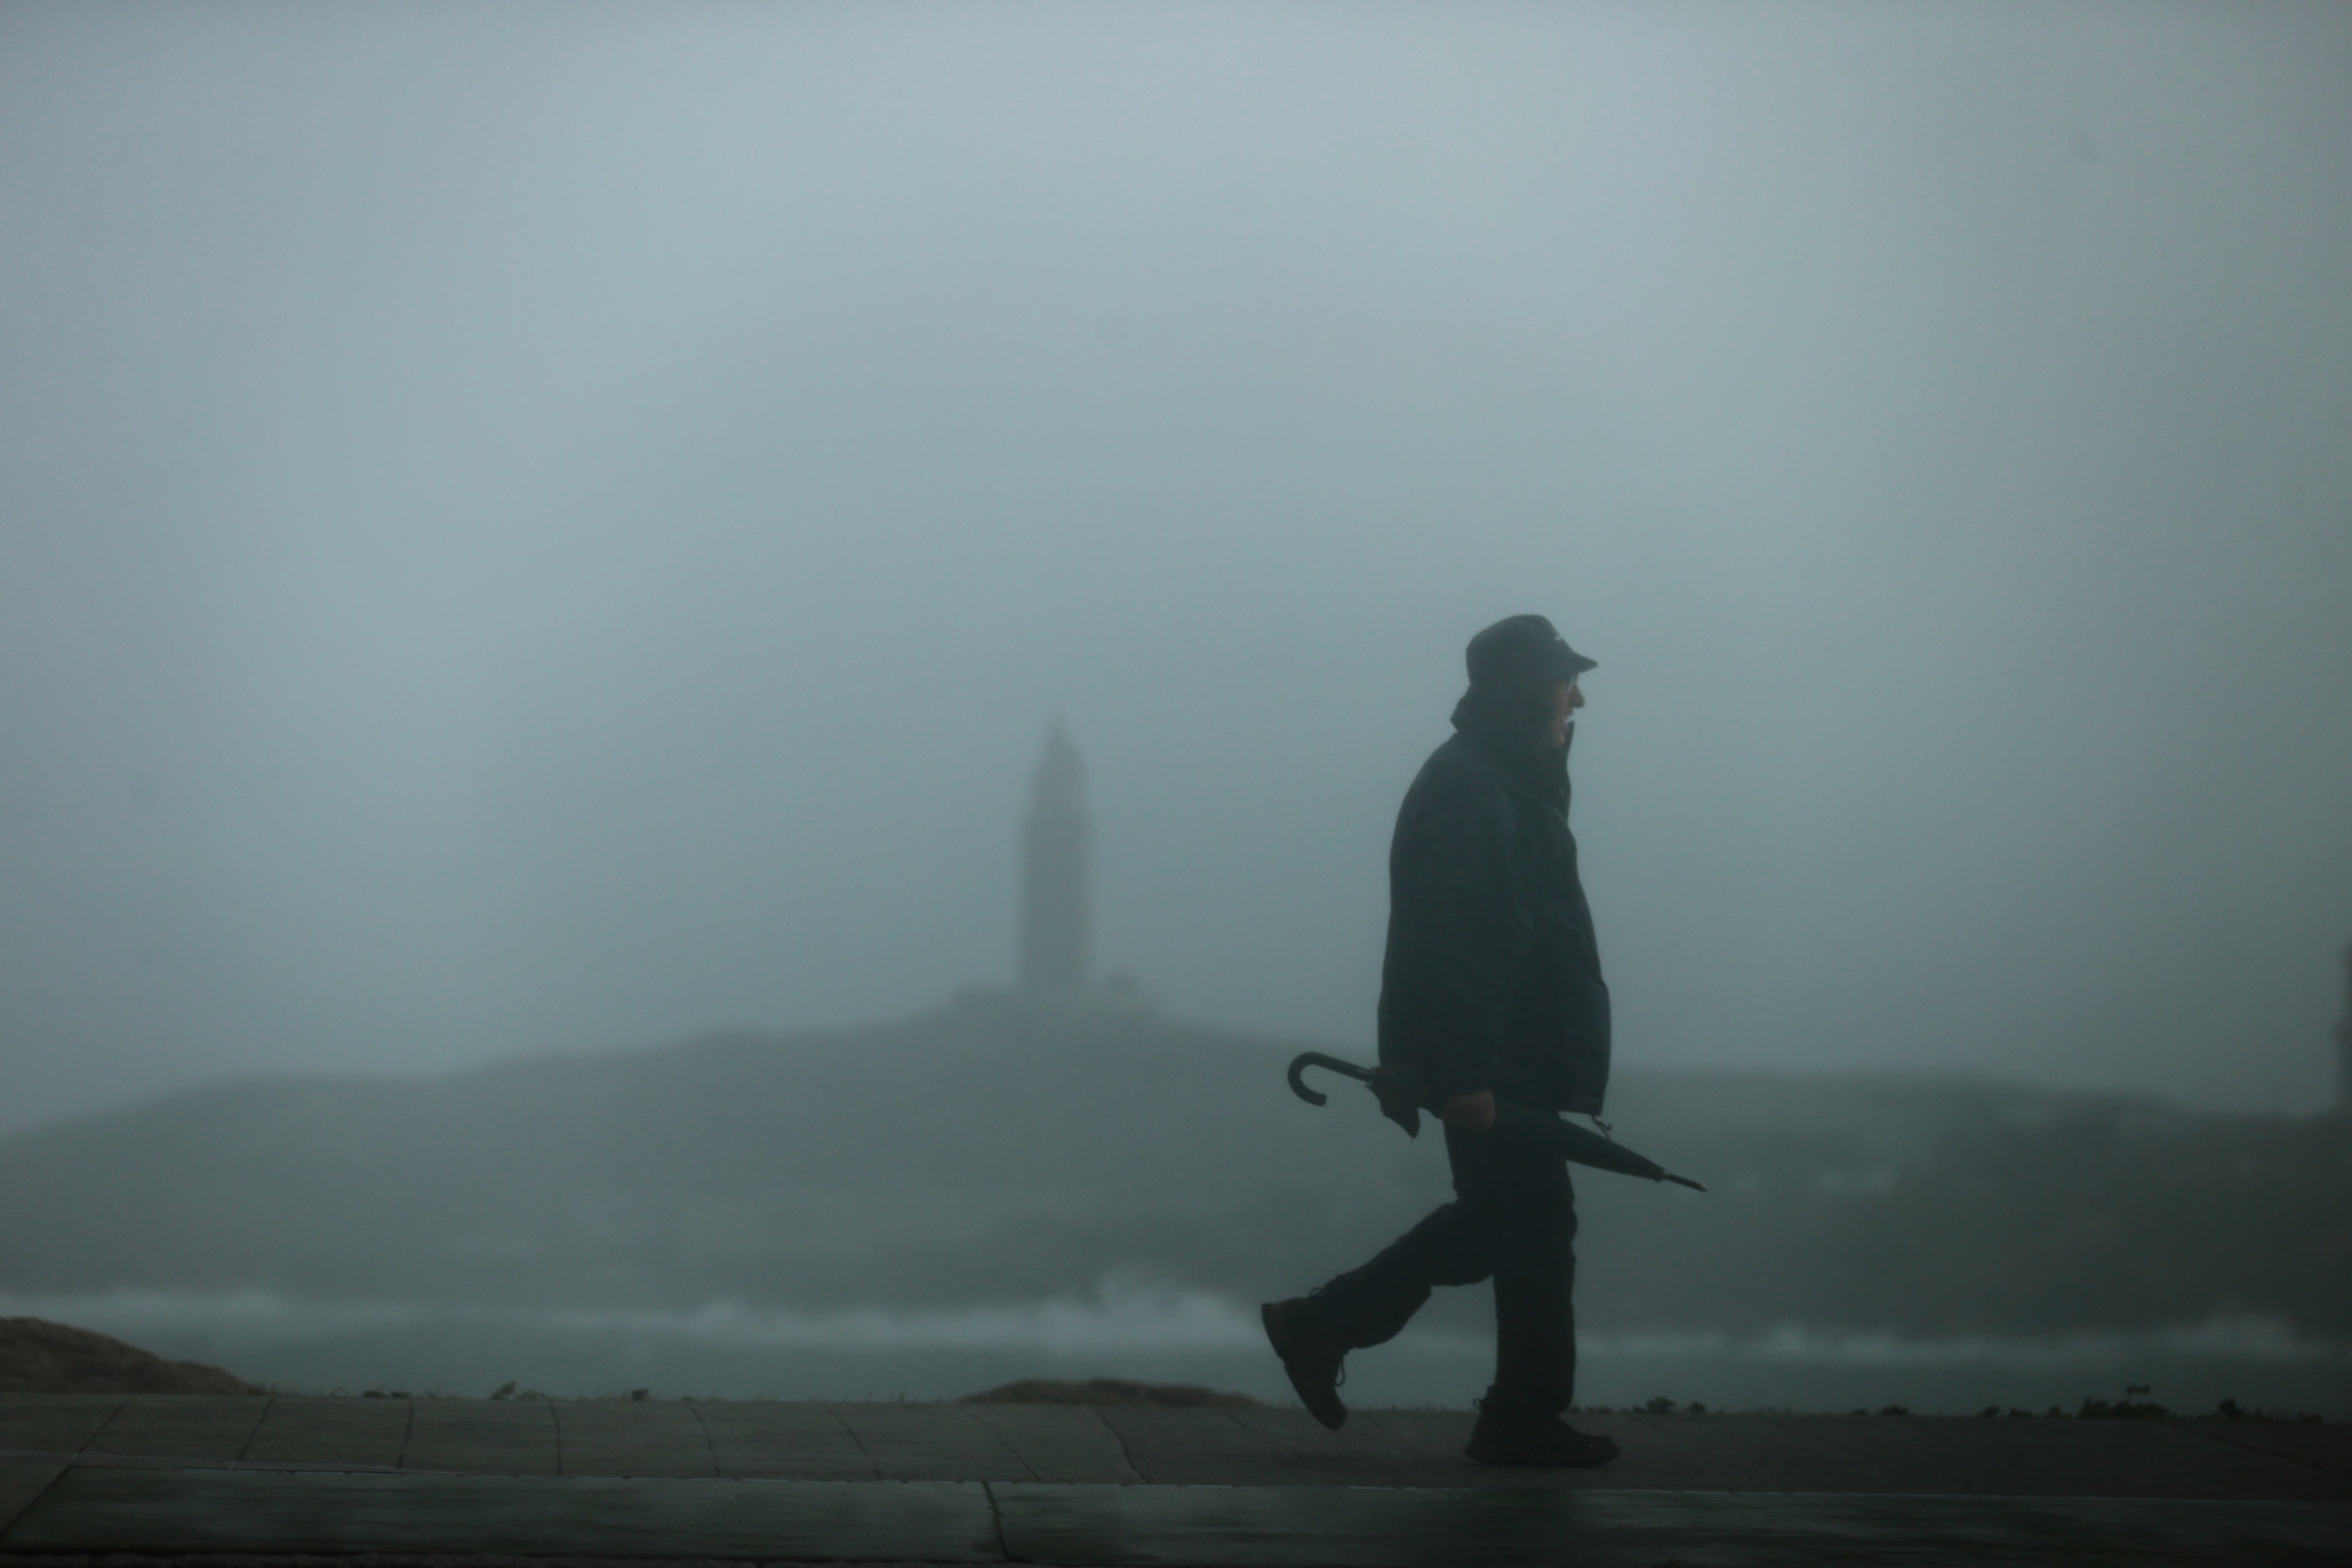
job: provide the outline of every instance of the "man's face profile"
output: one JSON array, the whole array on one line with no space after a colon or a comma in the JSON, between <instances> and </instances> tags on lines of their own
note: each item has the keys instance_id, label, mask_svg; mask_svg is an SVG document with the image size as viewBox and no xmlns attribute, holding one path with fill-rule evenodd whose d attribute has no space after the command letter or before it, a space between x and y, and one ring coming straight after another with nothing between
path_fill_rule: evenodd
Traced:
<instances>
[{"instance_id":1,"label":"man's face profile","mask_svg":"<svg viewBox=\"0 0 2352 1568\"><path fill-rule=\"evenodd\" d=\"M1549 721L1546 735L1547 742L1555 748L1567 744L1568 728L1576 710L1585 705L1585 700L1577 682L1572 679L1551 682Z\"/></svg>"}]
</instances>

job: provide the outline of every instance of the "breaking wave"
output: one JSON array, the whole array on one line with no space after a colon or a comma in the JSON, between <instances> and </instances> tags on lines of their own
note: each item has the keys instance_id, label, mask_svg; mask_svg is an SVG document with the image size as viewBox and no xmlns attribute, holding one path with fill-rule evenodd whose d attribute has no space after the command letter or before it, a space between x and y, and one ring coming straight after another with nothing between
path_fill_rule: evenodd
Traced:
<instances>
[{"instance_id":1,"label":"breaking wave","mask_svg":"<svg viewBox=\"0 0 2352 1568\"><path fill-rule=\"evenodd\" d=\"M1089 1296L948 1308L860 1307L810 1309L719 1299L692 1308L561 1309L387 1301L310 1301L260 1289L210 1291L127 1289L69 1295L0 1293L0 1315L43 1317L130 1339L194 1332L229 1341L312 1342L396 1331L475 1326L577 1340L611 1337L728 1350L876 1354L924 1352L1033 1352L1061 1355L1256 1352L1264 1348L1255 1307L1213 1292L1106 1282ZM1759 1334L1645 1331L1580 1334L1580 1360L1627 1363L1715 1360L1823 1367L2081 1369L2127 1364L2153 1354L2280 1365L2352 1366L2352 1345L2308 1337L2278 1319L2238 1316L2152 1331L1919 1338L1784 1325ZM1483 1358L1492 1354L1488 1335L1428 1328L1409 1332L1397 1346L1423 1356Z\"/></svg>"}]
</instances>

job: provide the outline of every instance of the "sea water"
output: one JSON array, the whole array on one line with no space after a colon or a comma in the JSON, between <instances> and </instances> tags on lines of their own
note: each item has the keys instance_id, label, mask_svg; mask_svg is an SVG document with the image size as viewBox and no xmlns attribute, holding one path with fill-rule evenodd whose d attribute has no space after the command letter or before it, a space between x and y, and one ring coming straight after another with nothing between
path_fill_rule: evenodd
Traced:
<instances>
[{"instance_id":1,"label":"sea water","mask_svg":"<svg viewBox=\"0 0 2352 1568\"><path fill-rule=\"evenodd\" d=\"M119 1291L69 1296L0 1294L0 1315L39 1317L93 1329L172 1358L204 1361L285 1391L483 1395L505 1384L555 1396L622 1395L853 1400L953 1398L1016 1379L1111 1377L1195 1384L1292 1403L1250 1303L1203 1291L1109 1285L1085 1298L930 1309L876 1306L816 1310L719 1300L687 1309L550 1309L378 1301L306 1302L263 1291ZM2135 1384L2180 1414L2202 1414L2227 1398L2246 1408L2352 1419L2352 1347L2302 1336L2272 1321L2227 1320L2158 1331L1926 1340L1783 1327L1763 1334L1586 1332L1580 1340L1579 1404L1619 1407L1661 1399L1717 1409L1877 1410L1895 1405L1921 1414L2077 1408L2084 1398L2117 1399ZM1347 1397L1358 1405L1464 1407L1482 1392L1492 1364L1491 1333L1451 1321L1414 1325L1390 1344L1350 1355Z\"/></svg>"}]
</instances>

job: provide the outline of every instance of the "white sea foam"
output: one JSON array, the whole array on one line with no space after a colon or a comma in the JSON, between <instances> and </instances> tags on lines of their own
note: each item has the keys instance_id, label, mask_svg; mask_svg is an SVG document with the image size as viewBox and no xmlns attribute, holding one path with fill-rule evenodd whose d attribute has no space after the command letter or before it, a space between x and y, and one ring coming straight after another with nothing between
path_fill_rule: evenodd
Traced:
<instances>
[{"instance_id":1,"label":"white sea foam","mask_svg":"<svg viewBox=\"0 0 2352 1568\"><path fill-rule=\"evenodd\" d=\"M1207 1291L1132 1288L1108 1282L1091 1297L950 1308L856 1307L814 1310L717 1300L690 1309L552 1309L382 1301L309 1301L259 1289L210 1292L124 1289L69 1297L0 1293L0 1314L41 1317L124 1337L192 1331L245 1340L312 1341L387 1331L447 1326L491 1326L566 1337L623 1336L740 1350L818 1351L866 1353L913 1351L1042 1351L1058 1353L1222 1351L1258 1347L1264 1343L1255 1310Z\"/></svg>"},{"instance_id":2,"label":"white sea foam","mask_svg":"<svg viewBox=\"0 0 2352 1568\"><path fill-rule=\"evenodd\" d=\"M898 1352L1041 1352L1061 1354L1255 1351L1263 1343L1254 1307L1215 1293L1106 1281L1090 1296L950 1308L856 1307L812 1310L719 1299L688 1309L558 1309L388 1301L312 1301L265 1290L199 1291L119 1289L86 1295L0 1294L0 1314L41 1317L125 1337L197 1331L236 1341L313 1342L388 1331L460 1326L493 1327L575 1340L614 1336L729 1349L878 1354ZM1931 1338L1826 1331L1790 1324L1747 1337L1721 1332L1588 1332L1580 1336L1580 1356L1592 1362L1683 1362L1715 1359L1831 1366L2064 1368L2126 1364L2153 1352L2253 1363L2352 1365L2352 1346L2302 1335L2280 1320L2224 1318L2148 1331L2031 1336L1974 1335ZM1399 1346L1423 1355L1483 1357L1492 1352L1486 1335L1432 1329L1408 1334Z\"/></svg>"}]
</instances>

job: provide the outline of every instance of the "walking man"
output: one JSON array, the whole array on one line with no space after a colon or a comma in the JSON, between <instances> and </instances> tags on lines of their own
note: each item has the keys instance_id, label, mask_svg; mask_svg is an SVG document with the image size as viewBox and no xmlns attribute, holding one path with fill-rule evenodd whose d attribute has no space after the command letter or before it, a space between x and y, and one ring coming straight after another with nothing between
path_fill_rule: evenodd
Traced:
<instances>
[{"instance_id":1,"label":"walking man","mask_svg":"<svg viewBox=\"0 0 2352 1568\"><path fill-rule=\"evenodd\" d=\"M1403 797L1390 852L1391 910L1378 1016L1380 1059L1428 1085L1441 1109L1455 1196L1367 1263L1309 1293L1262 1308L1266 1334L1307 1409L1334 1430L1347 1419L1338 1391L1347 1352L1383 1343L1399 1332L1436 1286L1494 1282L1497 1364L1466 1452L1494 1465L1592 1467L1615 1458L1616 1444L1563 1422L1574 1391L1574 1197L1564 1158L1496 1123L1496 1100L1556 1113L1600 1112L1610 1065L1610 1005L1568 821L1567 753L1589 659L1574 651L1542 616L1508 616L1477 634L1467 646L1468 689L1453 712L1454 734L1432 753Z\"/></svg>"}]
</instances>

